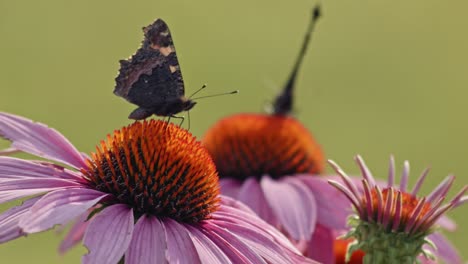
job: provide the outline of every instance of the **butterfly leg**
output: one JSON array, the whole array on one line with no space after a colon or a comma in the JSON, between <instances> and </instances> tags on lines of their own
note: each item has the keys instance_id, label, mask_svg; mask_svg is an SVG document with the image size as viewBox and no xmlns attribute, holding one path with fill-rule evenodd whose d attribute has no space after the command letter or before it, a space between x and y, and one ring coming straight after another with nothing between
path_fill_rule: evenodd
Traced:
<instances>
[{"instance_id":1,"label":"butterfly leg","mask_svg":"<svg viewBox=\"0 0 468 264\"><path fill-rule=\"evenodd\" d=\"M166 121L166 117L165 116L161 119L165 122L166 122L166 130L166 132L168 128L170 123L171 117L172 116L167 116L167 121Z\"/></svg>"},{"instance_id":2,"label":"butterfly leg","mask_svg":"<svg viewBox=\"0 0 468 264\"><path fill-rule=\"evenodd\" d=\"M170 118L173 117L171 118L181 119L181 121L179 125L180 128L184 122L185 118L184 116L179 116L171 115Z\"/></svg>"}]
</instances>

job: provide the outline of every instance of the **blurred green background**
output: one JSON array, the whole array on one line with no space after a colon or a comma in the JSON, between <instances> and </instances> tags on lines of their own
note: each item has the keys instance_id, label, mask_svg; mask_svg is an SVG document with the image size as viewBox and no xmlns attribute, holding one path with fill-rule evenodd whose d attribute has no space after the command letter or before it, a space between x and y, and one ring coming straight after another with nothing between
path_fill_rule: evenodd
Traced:
<instances>
[{"instance_id":1,"label":"blurred green background","mask_svg":"<svg viewBox=\"0 0 468 264\"><path fill-rule=\"evenodd\" d=\"M156 1L12 1L0 0L0 110L22 115L60 130L82 151L89 153L106 134L131 122L126 117L135 107L112 94L119 60L128 57L136 50L142 38L141 28L159 17L165 19L172 31L188 95L205 83L209 84L206 95L236 89L242 91L237 95L201 100L191 113L191 131L198 137L220 118L238 112L260 112L274 96L286 80L301 43L313 1ZM322 3L324 15L318 26L297 83L296 116L311 130L322 145L328 157L335 160L351 173L359 172L352 159L356 153L361 153L376 176L386 177L388 155L395 154L400 169L404 159L410 160L413 171L411 184L424 167L431 166L432 171L423 189L426 193L450 173L458 175L451 196L468 182L468 126L466 118L468 110L468 36L467 1L326 1ZM80 257L86 250L80 246L64 256L58 256L55 251L62 236L50 231L0 245L0 261L15 263L80 263ZM461 252L468 241L468 225L461 225L456 233L447 234ZM449 214L460 223L468 217L467 206ZM0 147L7 147L7 142L1 141Z\"/></svg>"}]
</instances>

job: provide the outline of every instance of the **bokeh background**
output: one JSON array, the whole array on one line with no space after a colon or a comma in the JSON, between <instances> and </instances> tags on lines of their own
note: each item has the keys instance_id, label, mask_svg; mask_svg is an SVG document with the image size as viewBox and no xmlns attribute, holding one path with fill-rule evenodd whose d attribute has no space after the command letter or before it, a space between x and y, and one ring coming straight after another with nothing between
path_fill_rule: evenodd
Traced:
<instances>
[{"instance_id":1,"label":"bokeh background","mask_svg":"<svg viewBox=\"0 0 468 264\"><path fill-rule=\"evenodd\" d=\"M206 95L236 89L241 90L240 94L201 100L191 113L191 131L199 137L220 118L238 112L261 112L285 82L301 43L313 1L250 1L246 0L230 1L93 1L89 0L73 1L12 1L0 0L0 110L22 115L60 130L82 151L89 153L106 134L131 122L126 118L134 106L112 94L119 60L128 57L136 50L142 38L141 28L159 17L165 19L172 31L188 95L207 82ZM376 176L386 177L388 155L395 154L400 169L404 159L411 160L412 175L411 184L426 166L432 166L432 171L423 189L426 193L450 173L458 175L452 195L468 182L468 103L468 36L467 1L368 1L351 1L323 1L322 6L324 15L318 26L297 83L296 115L314 134L321 143L328 157L335 160L351 173L359 172L352 159L356 153L361 153ZM57 256L56 249L63 234L50 231L0 245L0 263L78 263L86 250L80 246L64 256ZM458 231L448 235L467 260L468 227L465 223L468 212L466 205L450 214L460 225ZM9 145L4 141L0 141L0 148Z\"/></svg>"}]
</instances>

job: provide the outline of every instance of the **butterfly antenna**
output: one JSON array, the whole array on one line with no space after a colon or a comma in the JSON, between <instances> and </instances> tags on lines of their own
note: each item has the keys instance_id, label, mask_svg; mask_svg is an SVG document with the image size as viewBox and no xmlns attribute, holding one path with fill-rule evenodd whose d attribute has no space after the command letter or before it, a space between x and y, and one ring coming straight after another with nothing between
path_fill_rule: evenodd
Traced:
<instances>
[{"instance_id":1,"label":"butterfly antenna","mask_svg":"<svg viewBox=\"0 0 468 264\"><path fill-rule=\"evenodd\" d=\"M321 10L319 4L312 9L311 18L305 35L300 52L296 60L295 64L287 82L283 89L282 93L275 99L273 106L273 114L278 115L283 115L291 113L293 102L293 90L298 71L301 65L306 52L314 30L316 22L321 16Z\"/></svg>"},{"instance_id":2,"label":"butterfly antenna","mask_svg":"<svg viewBox=\"0 0 468 264\"><path fill-rule=\"evenodd\" d=\"M235 94L239 93L239 90L235 90L233 91L222 93L210 95L198 97L197 98L193 98L192 100L196 100L206 98L221 96L226 95Z\"/></svg>"},{"instance_id":3,"label":"butterfly antenna","mask_svg":"<svg viewBox=\"0 0 468 264\"><path fill-rule=\"evenodd\" d=\"M207 87L207 84L203 84L201 88L200 88L190 95L188 99L190 99L195 95Z\"/></svg>"}]
</instances>

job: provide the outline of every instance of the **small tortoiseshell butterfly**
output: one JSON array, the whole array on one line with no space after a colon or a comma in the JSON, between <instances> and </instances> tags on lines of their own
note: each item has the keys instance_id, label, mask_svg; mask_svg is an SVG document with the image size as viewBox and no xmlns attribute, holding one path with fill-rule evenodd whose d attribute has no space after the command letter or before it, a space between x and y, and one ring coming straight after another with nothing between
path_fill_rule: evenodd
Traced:
<instances>
[{"instance_id":1,"label":"small tortoiseshell butterfly","mask_svg":"<svg viewBox=\"0 0 468 264\"><path fill-rule=\"evenodd\" d=\"M185 93L184 84L176 53L170 31L166 23L162 19L157 19L154 23L144 28L144 39L141 46L132 57L126 60L121 60L119 74L116 78L115 94L138 106L129 116L130 119L140 120L148 117L152 115L173 117L177 113L190 110L197 103L185 97Z\"/></svg>"}]
</instances>

